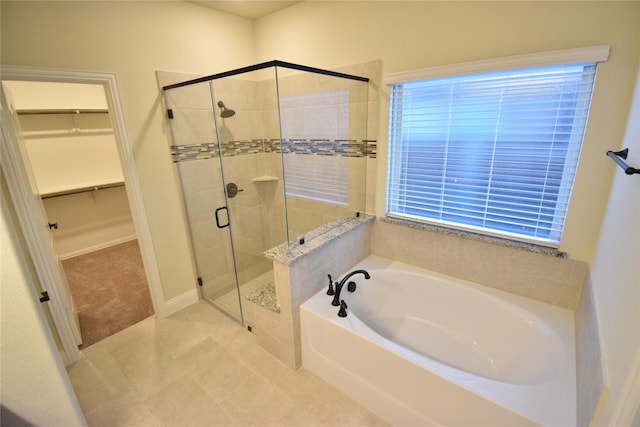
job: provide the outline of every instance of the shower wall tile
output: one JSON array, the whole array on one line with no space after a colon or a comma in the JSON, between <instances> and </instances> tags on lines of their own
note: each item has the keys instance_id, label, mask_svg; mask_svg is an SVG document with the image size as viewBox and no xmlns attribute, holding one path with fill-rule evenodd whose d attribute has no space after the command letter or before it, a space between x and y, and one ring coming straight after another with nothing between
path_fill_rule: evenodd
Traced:
<instances>
[{"instance_id":1,"label":"shower wall tile","mask_svg":"<svg viewBox=\"0 0 640 427\"><path fill-rule=\"evenodd\" d=\"M253 256L253 262L248 266L242 270L238 272L238 279L239 283L246 283L272 270L272 264L266 259L262 256Z\"/></svg>"},{"instance_id":2,"label":"shower wall tile","mask_svg":"<svg viewBox=\"0 0 640 427\"><path fill-rule=\"evenodd\" d=\"M264 137L264 133L260 100L258 93L260 86L258 82L249 80L250 76L245 76L241 79L237 78L226 78L213 81L213 88L216 116L220 138L222 142L230 141L259 139ZM235 110L236 114L230 118L220 118L221 109L216 105L219 101L223 102L227 108Z\"/></svg>"},{"instance_id":3,"label":"shower wall tile","mask_svg":"<svg viewBox=\"0 0 640 427\"><path fill-rule=\"evenodd\" d=\"M350 104L349 117L349 127L348 125L349 132L348 139L361 140L369 139L368 132L368 121L369 111L368 109L369 105L366 101L364 102L354 103Z\"/></svg>"},{"instance_id":4,"label":"shower wall tile","mask_svg":"<svg viewBox=\"0 0 640 427\"><path fill-rule=\"evenodd\" d=\"M223 295L235 287L235 278L232 260L229 253L223 248L217 248L213 247L197 252L195 258L199 272L203 280L203 287L207 295L213 298Z\"/></svg>"},{"instance_id":5,"label":"shower wall tile","mask_svg":"<svg viewBox=\"0 0 640 427\"><path fill-rule=\"evenodd\" d=\"M245 111L239 110L232 118L217 118L218 122L218 133L222 142L242 140L251 140L260 139L264 136L262 115L262 111Z\"/></svg>"},{"instance_id":6,"label":"shower wall tile","mask_svg":"<svg viewBox=\"0 0 640 427\"><path fill-rule=\"evenodd\" d=\"M345 206L304 198L292 196L287 196L287 214L290 237L295 237L304 235L312 230L346 216L350 216L350 212L347 206Z\"/></svg>"},{"instance_id":7,"label":"shower wall tile","mask_svg":"<svg viewBox=\"0 0 640 427\"><path fill-rule=\"evenodd\" d=\"M365 212L372 214L375 212L376 197L377 185L377 158L368 157L366 161L367 162L366 171L366 205Z\"/></svg>"},{"instance_id":8,"label":"shower wall tile","mask_svg":"<svg viewBox=\"0 0 640 427\"><path fill-rule=\"evenodd\" d=\"M364 193L366 189L366 175L367 161L366 157L349 157L346 166L347 167L349 184L349 191L355 191Z\"/></svg>"},{"instance_id":9,"label":"shower wall tile","mask_svg":"<svg viewBox=\"0 0 640 427\"><path fill-rule=\"evenodd\" d=\"M257 84L259 107L260 110L276 110L278 107L278 88L274 79L268 79L257 82Z\"/></svg>"},{"instance_id":10,"label":"shower wall tile","mask_svg":"<svg viewBox=\"0 0 640 427\"><path fill-rule=\"evenodd\" d=\"M198 266L199 272L205 281L209 281L218 278L227 276L227 277L231 278L233 274L233 269L231 265L231 260L223 247L213 246L196 252L196 261ZM236 283L232 279L230 282Z\"/></svg>"},{"instance_id":11,"label":"shower wall tile","mask_svg":"<svg viewBox=\"0 0 640 427\"><path fill-rule=\"evenodd\" d=\"M569 309L575 309L586 278L587 263L536 252L466 238L451 234L429 230L414 224L402 225L397 223L377 220L373 226L372 252L381 256L397 260L477 283Z\"/></svg>"},{"instance_id":12,"label":"shower wall tile","mask_svg":"<svg viewBox=\"0 0 640 427\"><path fill-rule=\"evenodd\" d=\"M260 103L257 94L260 87L257 81L252 80L249 76L238 76L231 78L224 78L215 80L212 82L215 107L219 112L218 102L222 101L226 107L237 111L256 111L260 109Z\"/></svg>"},{"instance_id":13,"label":"shower wall tile","mask_svg":"<svg viewBox=\"0 0 640 427\"><path fill-rule=\"evenodd\" d=\"M367 102L367 126L366 133L367 139L374 140L378 140L379 104L376 97L375 100Z\"/></svg>"},{"instance_id":14,"label":"shower wall tile","mask_svg":"<svg viewBox=\"0 0 640 427\"><path fill-rule=\"evenodd\" d=\"M291 139L287 140L271 139L255 139L251 140L228 140L220 144L224 158L259 153L274 153L314 155L332 157L376 157L377 143L371 140L362 140L340 139L336 140L326 139ZM218 143L204 143L199 144L171 146L173 162L179 162L197 160L204 160L218 157Z\"/></svg>"},{"instance_id":15,"label":"shower wall tile","mask_svg":"<svg viewBox=\"0 0 640 427\"><path fill-rule=\"evenodd\" d=\"M220 176L220 162L216 159L201 160L203 161L185 162L177 163L184 195L185 194L197 193L212 188L222 188L222 184Z\"/></svg>"},{"instance_id":16,"label":"shower wall tile","mask_svg":"<svg viewBox=\"0 0 640 427\"><path fill-rule=\"evenodd\" d=\"M269 109L267 110L263 110L262 115L263 126L264 132L264 138L268 140L271 139L280 139L280 117L279 113L277 109Z\"/></svg>"},{"instance_id":17,"label":"shower wall tile","mask_svg":"<svg viewBox=\"0 0 640 427\"><path fill-rule=\"evenodd\" d=\"M382 83L382 60L374 60L372 61L336 68L336 71L367 77L369 78L367 100L367 112L368 110L366 136L370 140L378 140L379 110L378 100L380 95L379 91Z\"/></svg>"},{"instance_id":18,"label":"shower wall tile","mask_svg":"<svg viewBox=\"0 0 640 427\"><path fill-rule=\"evenodd\" d=\"M173 119L169 119L169 124L175 145L189 145L211 143L216 142L215 124L212 111L209 106L209 110L187 109L173 109Z\"/></svg>"},{"instance_id":19,"label":"shower wall tile","mask_svg":"<svg viewBox=\"0 0 640 427\"><path fill-rule=\"evenodd\" d=\"M198 222L207 220L214 216L216 209L220 207L225 206L224 193L221 189L210 189L212 190L201 191L197 193L185 194L185 203L187 211L187 215L189 222Z\"/></svg>"},{"instance_id":20,"label":"shower wall tile","mask_svg":"<svg viewBox=\"0 0 640 427\"><path fill-rule=\"evenodd\" d=\"M262 141L252 140L251 147L247 150L236 147L227 146L229 151L233 149L239 151L245 151L245 155L229 156L224 157L224 166L225 178L227 182L234 182L238 184L242 184L243 188L252 184L252 179L265 174L265 168L262 150ZM237 193L240 199L244 198L245 194ZM251 194L251 191L246 194Z\"/></svg>"},{"instance_id":21,"label":"shower wall tile","mask_svg":"<svg viewBox=\"0 0 640 427\"><path fill-rule=\"evenodd\" d=\"M203 250L210 248L222 249L223 247L218 234L218 229L214 217L204 221L196 222L190 224L193 250L197 253Z\"/></svg>"},{"instance_id":22,"label":"shower wall tile","mask_svg":"<svg viewBox=\"0 0 640 427\"><path fill-rule=\"evenodd\" d=\"M211 92L209 82L203 82L164 91L164 97L167 108L176 109L186 109L207 110L211 110L212 106ZM193 78L196 76L192 76L189 78ZM187 78L182 81L188 80Z\"/></svg>"},{"instance_id":23,"label":"shower wall tile","mask_svg":"<svg viewBox=\"0 0 640 427\"><path fill-rule=\"evenodd\" d=\"M256 334L258 343L266 350L291 368L296 369L297 364L296 362L294 334L291 321L283 322L280 313L275 313L254 303L254 313L256 321Z\"/></svg>"}]
</instances>

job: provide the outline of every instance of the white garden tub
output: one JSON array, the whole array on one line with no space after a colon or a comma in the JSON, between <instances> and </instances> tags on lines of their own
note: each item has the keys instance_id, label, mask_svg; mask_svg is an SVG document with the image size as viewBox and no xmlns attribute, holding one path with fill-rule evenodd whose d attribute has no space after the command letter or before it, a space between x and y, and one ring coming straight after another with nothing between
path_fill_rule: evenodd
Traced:
<instances>
[{"instance_id":1,"label":"white garden tub","mask_svg":"<svg viewBox=\"0 0 640 427\"><path fill-rule=\"evenodd\" d=\"M331 305L332 298L323 290L303 304L300 311L303 365L350 396L393 425L533 425L570 426L576 423L575 385L575 361L573 316L570 311L379 257L369 256L351 269L366 269L372 277L368 281L360 274L352 276L358 287L353 294L344 287L341 297L346 301L348 317L337 317L338 308Z\"/></svg>"}]
</instances>

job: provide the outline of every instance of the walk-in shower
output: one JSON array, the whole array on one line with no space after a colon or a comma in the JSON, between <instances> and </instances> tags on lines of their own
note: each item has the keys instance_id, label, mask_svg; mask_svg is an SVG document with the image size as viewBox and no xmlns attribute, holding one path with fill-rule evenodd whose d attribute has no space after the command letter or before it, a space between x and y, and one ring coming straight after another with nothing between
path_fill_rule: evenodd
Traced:
<instances>
[{"instance_id":1,"label":"walk-in shower","mask_svg":"<svg viewBox=\"0 0 640 427\"><path fill-rule=\"evenodd\" d=\"M248 67L165 86L163 90L172 140L171 153L183 194L185 210L191 237L194 261L202 296L248 326L253 326L251 306L244 298L259 287L273 280L272 262L263 256L264 251L282 244L297 245L317 234L318 228L365 211L368 95L368 78L277 61L272 61Z\"/></svg>"}]
</instances>

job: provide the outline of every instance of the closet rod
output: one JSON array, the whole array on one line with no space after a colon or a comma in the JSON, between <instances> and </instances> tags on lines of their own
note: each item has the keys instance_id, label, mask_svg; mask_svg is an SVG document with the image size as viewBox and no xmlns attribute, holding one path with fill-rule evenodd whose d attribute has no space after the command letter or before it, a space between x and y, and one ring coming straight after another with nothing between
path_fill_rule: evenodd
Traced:
<instances>
[{"instance_id":1,"label":"closet rod","mask_svg":"<svg viewBox=\"0 0 640 427\"><path fill-rule=\"evenodd\" d=\"M45 194L41 195L41 199L45 199L81 193L97 191L103 189L115 188L118 187L125 186L125 182L118 182L120 183L115 183L92 186L73 189L50 193Z\"/></svg>"},{"instance_id":2,"label":"closet rod","mask_svg":"<svg viewBox=\"0 0 640 427\"><path fill-rule=\"evenodd\" d=\"M606 152L606 155L610 157L624 170L627 175L640 174L640 169L635 168L628 165L623 159L627 159L628 153L628 148L623 149L623 150L615 152L610 150Z\"/></svg>"},{"instance_id":3,"label":"closet rod","mask_svg":"<svg viewBox=\"0 0 640 427\"><path fill-rule=\"evenodd\" d=\"M104 114L108 113L108 109L25 109L21 110L17 110L17 115L47 115L70 114Z\"/></svg>"}]
</instances>

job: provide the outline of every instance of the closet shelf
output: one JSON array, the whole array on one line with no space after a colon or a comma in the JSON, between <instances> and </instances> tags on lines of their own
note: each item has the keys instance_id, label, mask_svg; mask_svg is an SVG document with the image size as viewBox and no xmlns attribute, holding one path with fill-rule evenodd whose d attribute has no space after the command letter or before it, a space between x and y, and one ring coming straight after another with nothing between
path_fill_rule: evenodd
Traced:
<instances>
[{"instance_id":1,"label":"closet shelf","mask_svg":"<svg viewBox=\"0 0 640 427\"><path fill-rule=\"evenodd\" d=\"M76 188L72 188L65 190L43 193L40 195L42 199L64 196L73 194L96 191L104 189L119 187L126 185L121 181L119 182L115 182L96 185Z\"/></svg>"},{"instance_id":2,"label":"closet shelf","mask_svg":"<svg viewBox=\"0 0 640 427\"><path fill-rule=\"evenodd\" d=\"M272 182L277 181L280 179L278 177L266 175L264 175L262 176L256 177L251 180L253 182Z\"/></svg>"},{"instance_id":3,"label":"closet shelf","mask_svg":"<svg viewBox=\"0 0 640 427\"><path fill-rule=\"evenodd\" d=\"M83 109L20 109L16 110L18 115L35 115L58 114L107 114L109 109L88 109Z\"/></svg>"}]
</instances>

